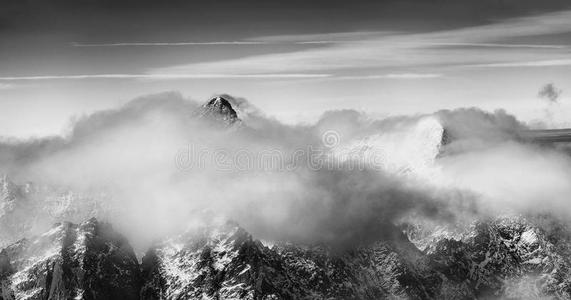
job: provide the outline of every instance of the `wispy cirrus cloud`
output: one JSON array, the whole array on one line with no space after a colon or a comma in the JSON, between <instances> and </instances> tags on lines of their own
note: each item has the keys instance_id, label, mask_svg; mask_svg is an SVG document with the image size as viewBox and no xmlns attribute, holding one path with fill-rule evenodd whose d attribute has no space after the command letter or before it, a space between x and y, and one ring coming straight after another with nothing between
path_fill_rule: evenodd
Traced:
<instances>
[{"instance_id":1,"label":"wispy cirrus cloud","mask_svg":"<svg viewBox=\"0 0 571 300\"><path fill-rule=\"evenodd\" d=\"M499 68L522 67L544 67L567 66L571 66L571 59L554 59L556 60L522 61L517 62L499 63L484 64L476 65L469 65L469 67L482 67Z\"/></svg>"},{"instance_id":2,"label":"wispy cirrus cloud","mask_svg":"<svg viewBox=\"0 0 571 300\"><path fill-rule=\"evenodd\" d=\"M74 80L97 79L136 79L159 80L201 79L300 79L325 78L341 80L376 79L425 79L438 78L443 76L442 74L430 73L395 73L371 75L341 76L337 76L333 74L315 73L300 73L296 74L290 73L281 73L277 74L95 74L73 75L50 75L0 77L0 81L25 81L48 80ZM0 83L0 89L6 89L13 88L14 84Z\"/></svg>"},{"instance_id":3,"label":"wispy cirrus cloud","mask_svg":"<svg viewBox=\"0 0 571 300\"><path fill-rule=\"evenodd\" d=\"M166 80L189 79L265 79L322 78L334 80L379 79L405 80L439 78L452 68L488 68L566 66L571 65L569 57L569 45L561 44L529 43L513 43L514 38L571 32L571 11L560 12L508 20L488 25L449 30L420 33L407 33L391 31L376 32L372 31L340 33L267 36L238 41L178 42L157 42L71 43L76 47L127 47L226 46L284 44L317 45L286 53L273 53L248 56L232 59L225 59L155 68L143 73L47 75L37 75L13 77L0 77L0 81L45 80L117 79Z\"/></svg>"},{"instance_id":4,"label":"wispy cirrus cloud","mask_svg":"<svg viewBox=\"0 0 571 300\"><path fill-rule=\"evenodd\" d=\"M368 75L347 76L343 76L329 77L329 78L341 80L362 80L373 79L371 80L378 79L397 79L410 80L425 79L429 79L440 78L444 76L443 74L431 73L388 73L390 74Z\"/></svg>"},{"instance_id":5,"label":"wispy cirrus cloud","mask_svg":"<svg viewBox=\"0 0 571 300\"><path fill-rule=\"evenodd\" d=\"M556 45L534 44L520 44L498 43L434 43L426 45L435 46L448 46L469 47L492 48L510 48L515 49L520 48L527 49L525 48L538 49L566 49L570 48L569 45Z\"/></svg>"},{"instance_id":6,"label":"wispy cirrus cloud","mask_svg":"<svg viewBox=\"0 0 571 300\"><path fill-rule=\"evenodd\" d=\"M295 79L300 78L322 78L332 76L329 74L301 74L283 73L281 74L97 74L75 75L52 75L30 76L0 77L0 81L21 81L44 80L71 80L94 79L144 79L167 80L190 79L246 79L250 78L255 79L284 79L291 78Z\"/></svg>"},{"instance_id":7,"label":"wispy cirrus cloud","mask_svg":"<svg viewBox=\"0 0 571 300\"><path fill-rule=\"evenodd\" d=\"M129 42L107 43L88 43L72 42L71 45L75 47L124 47L147 46L204 46L227 45L261 45L270 43L271 42L257 41L214 41L212 42Z\"/></svg>"},{"instance_id":8,"label":"wispy cirrus cloud","mask_svg":"<svg viewBox=\"0 0 571 300\"><path fill-rule=\"evenodd\" d=\"M306 49L287 53L276 53L256 55L233 59L177 65L149 70L148 74L173 74L219 72L225 71L234 74L252 74L314 72L336 73L341 76L345 71L369 73L374 70L389 70L393 73L419 73L440 74L442 70L459 67L487 65L489 67L505 67L511 64L521 66L540 66L548 61L557 62L557 65L567 65L560 63L569 57L569 44L546 44L537 36L546 35L571 33L571 11L564 11L521 18L510 19L487 25L440 31L421 33L383 32L362 32L321 35L292 35L272 37L262 37L256 40L270 42L290 42L313 44L324 44L323 47ZM519 37L538 42L514 43ZM405 77L393 77L393 79L408 79Z\"/></svg>"},{"instance_id":9,"label":"wispy cirrus cloud","mask_svg":"<svg viewBox=\"0 0 571 300\"><path fill-rule=\"evenodd\" d=\"M126 47L181 46L218 46L263 45L296 44L300 45L321 44L331 44L347 42L376 42L365 40L369 37L377 37L382 34L389 34L393 32L346 32L342 33L309 34L293 35L265 36L234 41L179 41L157 42L150 41L130 42L85 43L79 42L71 42L70 45L76 47Z\"/></svg>"}]
</instances>

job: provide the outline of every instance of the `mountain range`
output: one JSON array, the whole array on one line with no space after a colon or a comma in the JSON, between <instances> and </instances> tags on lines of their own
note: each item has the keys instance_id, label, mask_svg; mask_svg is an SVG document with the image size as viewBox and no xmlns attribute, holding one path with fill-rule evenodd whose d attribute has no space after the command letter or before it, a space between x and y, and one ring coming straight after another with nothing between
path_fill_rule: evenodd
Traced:
<instances>
[{"instance_id":1,"label":"mountain range","mask_svg":"<svg viewBox=\"0 0 571 300\"><path fill-rule=\"evenodd\" d=\"M338 249L327 244L311 244L258 239L236 222L222 218L190 228L156 242L138 257L127 239L110 225L93 217L106 208L100 206L108 195L101 193L83 194L61 188L32 183L16 184L4 175L0 180L0 241L3 248L0 252L0 300L25 299L363 299L571 299L571 231L567 224L549 215L508 214L476 220L468 224L432 224L418 220L399 225L385 223L385 233L376 240L346 249ZM241 122L229 99L216 97L205 104L198 115L229 127ZM58 222L45 232L37 232L47 224ZM75 209L80 206L92 208L86 211Z\"/></svg>"},{"instance_id":2,"label":"mountain range","mask_svg":"<svg viewBox=\"0 0 571 300\"><path fill-rule=\"evenodd\" d=\"M505 216L492 220L476 222L461 232L447 231L442 228L430 230L413 226L407 229L394 227L394 239L381 240L339 253L325 245L305 245L256 239L233 221L196 228L158 242L147 251L140 264L127 240L105 223L92 219L79 224L60 223L44 234L16 242L0 251L1 299L371 299L569 299L571 295L570 257L571 243L567 228L546 218L526 218L522 216Z\"/></svg>"}]
</instances>

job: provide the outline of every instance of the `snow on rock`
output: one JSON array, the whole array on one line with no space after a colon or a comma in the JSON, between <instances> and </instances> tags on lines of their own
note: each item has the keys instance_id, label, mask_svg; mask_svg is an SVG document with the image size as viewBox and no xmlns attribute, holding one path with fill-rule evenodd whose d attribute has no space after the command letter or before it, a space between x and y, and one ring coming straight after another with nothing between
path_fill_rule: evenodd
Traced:
<instances>
[{"instance_id":1,"label":"snow on rock","mask_svg":"<svg viewBox=\"0 0 571 300\"><path fill-rule=\"evenodd\" d=\"M70 223L62 223L43 234L29 239L22 240L3 249L0 253L0 266L1 298L6 300L13 299L137 299L140 286L140 277L138 265L135 255L125 239L115 233L109 225L100 223L93 218L78 225Z\"/></svg>"},{"instance_id":2,"label":"snow on rock","mask_svg":"<svg viewBox=\"0 0 571 300\"><path fill-rule=\"evenodd\" d=\"M442 287L449 282L440 278L440 274L430 270L428 262L424 261L423 254L405 239L398 242L380 242L340 254L324 246L306 246L280 242L272 243L271 249L254 239L243 229L230 222L222 226L210 227L194 230L155 245L143 259L143 270L145 282L142 292L142 299L376 299L388 297L418 299L434 298L441 294ZM456 298L463 287L447 288L446 292Z\"/></svg>"},{"instance_id":3,"label":"snow on rock","mask_svg":"<svg viewBox=\"0 0 571 300\"><path fill-rule=\"evenodd\" d=\"M242 123L238 116L237 112L232 105L229 100L222 96L218 96L213 98L203 105L199 112L199 116L207 120L213 121L213 124L228 126Z\"/></svg>"},{"instance_id":4,"label":"snow on rock","mask_svg":"<svg viewBox=\"0 0 571 300\"><path fill-rule=\"evenodd\" d=\"M551 225L546 227L519 216L503 216L495 219L479 221L464 227L458 226L447 232L444 226L437 227L433 236L427 232L415 236L426 246L423 252L410 242L408 232L399 235L399 229L395 227L395 239L376 242L338 253L323 245L303 245L274 241L267 248L234 223L190 232L156 245L143 259L145 282L142 299L382 299L386 298L405 299L467 299L507 297L524 298L530 296L570 298L569 256L571 243L559 232L554 235L542 228L556 228Z\"/></svg>"},{"instance_id":5,"label":"snow on rock","mask_svg":"<svg viewBox=\"0 0 571 300\"><path fill-rule=\"evenodd\" d=\"M440 179L439 170L434 162L439 154L444 132L444 128L435 117L424 117L413 123L406 123L391 129L358 139L347 141L332 149L333 158L342 162L356 160L367 167L381 170L390 174L432 182Z\"/></svg>"},{"instance_id":6,"label":"snow on rock","mask_svg":"<svg viewBox=\"0 0 571 300\"><path fill-rule=\"evenodd\" d=\"M541 218L528 218L521 216L504 216L489 220L480 220L471 226L466 228L467 232L456 239L444 238L433 244L427 253L435 270L442 272L446 277L459 283L466 283L478 297L508 298L513 297L516 286L535 286L532 295L539 293L543 298L556 297L570 299L571 295L571 263L569 255L571 246L570 240L559 232L552 237L553 225L543 227Z\"/></svg>"},{"instance_id":7,"label":"snow on rock","mask_svg":"<svg viewBox=\"0 0 571 300\"><path fill-rule=\"evenodd\" d=\"M77 192L66 188L37 183L15 183L6 175L1 175L0 180L0 229L0 248L25 237L39 234L55 223L64 221L81 222L92 217L97 217L110 208L104 207L103 203L111 203L109 195L100 191L96 192L92 191Z\"/></svg>"},{"instance_id":8,"label":"snow on rock","mask_svg":"<svg viewBox=\"0 0 571 300\"><path fill-rule=\"evenodd\" d=\"M528 245L532 245L538 242L538 238L533 229L529 229L527 230L521 234L520 240L520 244L521 243Z\"/></svg>"},{"instance_id":9,"label":"snow on rock","mask_svg":"<svg viewBox=\"0 0 571 300\"><path fill-rule=\"evenodd\" d=\"M234 222L225 222L193 228L156 244L146 253L140 266L127 242L108 226L92 219L79 225L64 222L41 235L14 243L0 252L0 294L3 299L182 299L465 299L492 298L571 298L570 258L571 250L571 233L565 225L550 218L513 216L501 217L477 221L465 227L457 226L447 231L444 225L427 228L409 226L404 231L395 225L393 238L365 244L341 251L322 245L304 245L273 240L267 247ZM417 245L427 245L422 251Z\"/></svg>"},{"instance_id":10,"label":"snow on rock","mask_svg":"<svg viewBox=\"0 0 571 300\"><path fill-rule=\"evenodd\" d=\"M155 245L143 258L143 273L146 281L142 291L142 299L256 299L261 296L268 297L274 296L278 291L277 285L272 282L268 282L271 278L279 280L279 276L264 276L274 273L270 260L263 253L268 250L258 241L252 239L251 235L234 223L229 222L221 226L206 227L193 230Z\"/></svg>"}]
</instances>

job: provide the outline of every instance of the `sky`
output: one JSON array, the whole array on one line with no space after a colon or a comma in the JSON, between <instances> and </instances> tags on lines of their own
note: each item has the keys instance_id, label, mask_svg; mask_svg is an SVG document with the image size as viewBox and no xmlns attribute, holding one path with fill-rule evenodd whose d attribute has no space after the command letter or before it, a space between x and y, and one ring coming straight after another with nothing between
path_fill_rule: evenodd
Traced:
<instances>
[{"instance_id":1,"label":"sky","mask_svg":"<svg viewBox=\"0 0 571 300\"><path fill-rule=\"evenodd\" d=\"M18 138L63 134L72 120L98 110L115 108L139 96L175 90L190 99L205 101L214 95L224 93L248 99L268 115L286 123L312 123L326 110L355 109L377 116L426 113L442 109L474 106L488 110L504 109L526 122L542 122L554 127L566 127L571 120L571 22L571 6L568 1L488 0L331 1L219 0L215 1L47 0L5 0L0 3L0 136ZM538 94L547 83L561 91L557 101L547 101Z\"/></svg>"}]
</instances>

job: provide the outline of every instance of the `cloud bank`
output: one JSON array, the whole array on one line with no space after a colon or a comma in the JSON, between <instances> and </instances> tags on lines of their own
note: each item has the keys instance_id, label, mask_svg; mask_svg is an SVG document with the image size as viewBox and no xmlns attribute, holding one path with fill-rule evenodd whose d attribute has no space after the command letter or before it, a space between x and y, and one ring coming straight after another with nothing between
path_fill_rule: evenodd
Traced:
<instances>
[{"instance_id":1,"label":"cloud bank","mask_svg":"<svg viewBox=\"0 0 571 300\"><path fill-rule=\"evenodd\" d=\"M571 214L563 196L571 193L571 161L568 156L553 149L520 142L517 132L526 126L504 111L490 113L475 109L443 111L428 115L395 117L377 120L354 110L326 112L316 124L299 126L286 125L267 117L245 99L229 98L243 122L233 127L215 126L212 120L200 116L201 105L173 92L136 99L118 109L99 112L79 119L71 127L67 136L32 140L4 140L0 145L0 168L18 182L34 181L81 191L102 189L112 196L97 204L105 207L97 215L114 223L138 245L144 245L188 226L205 214L224 215L237 221L258 237L309 243L327 243L336 247L345 248L394 235L393 227L407 216L414 215L440 222L457 222L501 211L524 213L535 211L540 202L542 209L563 216ZM261 157L246 155L266 153L265 159L280 159L277 164L263 165L247 164ZM188 154L186 167L181 169L179 153ZM322 139L327 132L336 134L334 141ZM307 159L307 152L313 153L312 161ZM317 169L314 164L316 159L322 163ZM276 168L284 163L292 168ZM360 164L365 153L369 159ZM91 210L87 205L78 210ZM347 152L354 156L339 156Z\"/></svg>"}]
</instances>

